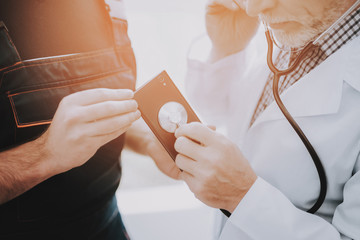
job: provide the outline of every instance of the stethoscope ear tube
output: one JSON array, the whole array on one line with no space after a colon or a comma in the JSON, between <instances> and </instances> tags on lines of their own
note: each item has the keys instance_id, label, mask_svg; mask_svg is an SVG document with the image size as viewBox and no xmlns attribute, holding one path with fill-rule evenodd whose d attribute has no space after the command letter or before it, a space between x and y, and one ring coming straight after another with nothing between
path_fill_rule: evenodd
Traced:
<instances>
[{"instance_id":1,"label":"stethoscope ear tube","mask_svg":"<svg viewBox=\"0 0 360 240\"><path fill-rule=\"evenodd\" d=\"M313 214L320 208L324 201L326 196L327 190L327 180L325 171L320 159L318 155L310 142L300 127L288 111L284 105L279 95L278 86L279 81L280 77L290 73L292 71L300 64L301 60L305 54L315 46L310 42L302 51L292 66L285 70L281 70L277 69L273 63L272 59L273 49L273 43L271 39L270 33L267 29L266 36L268 44L267 62L270 69L274 73L273 88L273 92L274 98L276 102L283 114L302 141L312 158L317 170L319 176L320 182L320 192L317 200L313 206L306 211Z\"/></svg>"}]
</instances>

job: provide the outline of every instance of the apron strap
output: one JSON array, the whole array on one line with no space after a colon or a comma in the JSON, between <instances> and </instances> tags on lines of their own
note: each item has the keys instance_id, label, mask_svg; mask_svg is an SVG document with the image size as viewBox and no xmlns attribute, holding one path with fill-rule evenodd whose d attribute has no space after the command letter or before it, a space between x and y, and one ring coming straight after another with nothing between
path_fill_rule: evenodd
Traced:
<instances>
[{"instance_id":1,"label":"apron strap","mask_svg":"<svg viewBox=\"0 0 360 240\"><path fill-rule=\"evenodd\" d=\"M130 44L130 41L127 34L128 25L126 16L124 2L121 0L105 0L106 6L112 21L113 38L115 47Z\"/></svg>"},{"instance_id":2,"label":"apron strap","mask_svg":"<svg viewBox=\"0 0 360 240\"><path fill-rule=\"evenodd\" d=\"M15 63L20 61L21 59L17 50L10 36L7 28L4 22L0 20L0 70L5 67L15 64Z\"/></svg>"}]
</instances>

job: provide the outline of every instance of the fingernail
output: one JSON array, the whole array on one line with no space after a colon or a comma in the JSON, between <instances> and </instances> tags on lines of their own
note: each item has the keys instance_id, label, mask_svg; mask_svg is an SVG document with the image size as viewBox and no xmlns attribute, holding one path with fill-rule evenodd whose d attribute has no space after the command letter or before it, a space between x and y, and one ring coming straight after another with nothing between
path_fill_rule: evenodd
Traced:
<instances>
[{"instance_id":1,"label":"fingernail","mask_svg":"<svg viewBox=\"0 0 360 240\"><path fill-rule=\"evenodd\" d=\"M134 96L134 92L133 91L129 89L129 94L130 98L133 98Z\"/></svg>"},{"instance_id":2,"label":"fingernail","mask_svg":"<svg viewBox=\"0 0 360 240\"><path fill-rule=\"evenodd\" d=\"M138 110L136 110L134 114L135 118L135 119L139 119L141 116L141 112Z\"/></svg>"},{"instance_id":3,"label":"fingernail","mask_svg":"<svg viewBox=\"0 0 360 240\"><path fill-rule=\"evenodd\" d=\"M177 139L179 136L179 132L178 134L179 130L179 127L175 132L174 134Z\"/></svg>"},{"instance_id":4,"label":"fingernail","mask_svg":"<svg viewBox=\"0 0 360 240\"><path fill-rule=\"evenodd\" d=\"M130 89L119 89L119 93L122 94L124 94L124 91L127 91L125 92L128 97L129 98L133 98L134 94L134 92Z\"/></svg>"}]
</instances>

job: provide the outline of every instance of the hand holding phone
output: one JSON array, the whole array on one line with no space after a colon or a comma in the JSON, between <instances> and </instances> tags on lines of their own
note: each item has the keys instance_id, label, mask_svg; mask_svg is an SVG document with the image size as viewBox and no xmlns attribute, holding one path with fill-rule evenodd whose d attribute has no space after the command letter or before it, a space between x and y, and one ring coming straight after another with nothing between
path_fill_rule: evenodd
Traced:
<instances>
[{"instance_id":1,"label":"hand holding phone","mask_svg":"<svg viewBox=\"0 0 360 240\"><path fill-rule=\"evenodd\" d=\"M197 116L176 86L165 71L164 71L150 81L145 84L136 91L134 97L138 104L138 107L144 120L160 142L162 144L173 160L175 160L177 153L174 148L174 144L176 140L174 133L180 125L196 121L197 122L201 122Z\"/></svg>"}]
</instances>

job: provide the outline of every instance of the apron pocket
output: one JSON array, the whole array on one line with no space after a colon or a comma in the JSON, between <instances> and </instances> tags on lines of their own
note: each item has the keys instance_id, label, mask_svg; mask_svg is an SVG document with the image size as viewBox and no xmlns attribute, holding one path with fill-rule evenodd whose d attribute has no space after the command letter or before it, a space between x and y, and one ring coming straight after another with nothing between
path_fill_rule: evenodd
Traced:
<instances>
[{"instance_id":1,"label":"apron pocket","mask_svg":"<svg viewBox=\"0 0 360 240\"><path fill-rule=\"evenodd\" d=\"M50 124L60 102L65 96L80 91L96 88L110 88L115 89L132 87L133 78L131 70L123 72L119 72L104 77L92 79L86 81L78 82L71 84L22 92L8 95L17 127L22 128L34 126Z\"/></svg>"}]
</instances>

